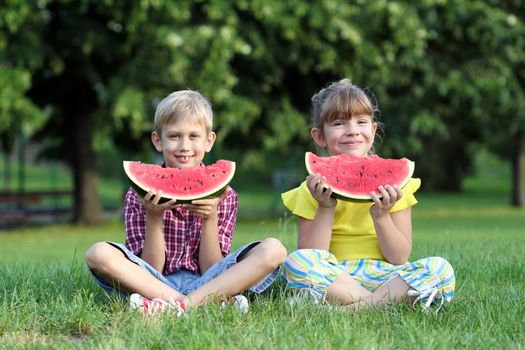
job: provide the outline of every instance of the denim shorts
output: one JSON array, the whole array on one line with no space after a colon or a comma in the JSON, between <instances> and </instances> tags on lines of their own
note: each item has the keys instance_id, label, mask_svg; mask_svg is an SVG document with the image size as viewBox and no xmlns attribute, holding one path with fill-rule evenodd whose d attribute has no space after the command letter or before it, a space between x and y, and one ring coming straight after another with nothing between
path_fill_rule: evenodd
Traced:
<instances>
[{"instance_id":1,"label":"denim shorts","mask_svg":"<svg viewBox=\"0 0 525 350\"><path fill-rule=\"evenodd\" d=\"M111 242L106 242L122 251L125 256L130 260L143 268L160 281L177 291L186 295L197 289L206 283L215 278L240 261L240 259L261 241L255 241L241 247L212 266L202 275L199 273L186 270L182 270L166 275L162 274L145 261L134 254L122 244ZM269 287L277 277L279 272L279 268L277 268L258 282L258 283L249 289L250 292L261 293ZM90 270L99 285L108 292L113 292L114 288L106 281ZM125 297L127 294L120 292L121 296Z\"/></svg>"}]
</instances>

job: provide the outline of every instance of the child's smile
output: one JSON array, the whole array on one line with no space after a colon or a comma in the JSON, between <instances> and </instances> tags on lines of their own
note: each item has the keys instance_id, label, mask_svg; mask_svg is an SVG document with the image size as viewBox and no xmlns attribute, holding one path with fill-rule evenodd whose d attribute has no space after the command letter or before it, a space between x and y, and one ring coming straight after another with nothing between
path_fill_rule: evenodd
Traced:
<instances>
[{"instance_id":1,"label":"child's smile","mask_svg":"<svg viewBox=\"0 0 525 350\"><path fill-rule=\"evenodd\" d=\"M178 160L180 162L184 163L189 162L192 158L196 157L194 155L192 156L175 156Z\"/></svg>"},{"instance_id":2,"label":"child's smile","mask_svg":"<svg viewBox=\"0 0 525 350\"><path fill-rule=\"evenodd\" d=\"M377 128L377 124L373 122L371 116L363 115L361 116L355 116L346 119L342 118L325 123L322 130L316 128L312 129L312 135L316 141L321 147L325 147L330 155L349 154L358 157L363 157L367 155L373 145L375 133Z\"/></svg>"},{"instance_id":3,"label":"child's smile","mask_svg":"<svg viewBox=\"0 0 525 350\"><path fill-rule=\"evenodd\" d=\"M155 131L152 135L152 140L157 150L163 153L164 158L167 167L184 168L196 167L200 165L205 155L211 148L215 140L215 133L207 131L206 127L200 123L196 122L190 118L183 118L175 122L167 124L162 127L162 135L159 136Z\"/></svg>"}]
</instances>

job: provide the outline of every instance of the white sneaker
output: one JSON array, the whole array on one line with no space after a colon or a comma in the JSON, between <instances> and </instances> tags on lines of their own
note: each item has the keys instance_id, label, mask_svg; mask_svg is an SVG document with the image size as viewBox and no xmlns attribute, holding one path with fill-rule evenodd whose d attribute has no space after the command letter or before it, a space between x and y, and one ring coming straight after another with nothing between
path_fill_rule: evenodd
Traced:
<instances>
[{"instance_id":1,"label":"white sneaker","mask_svg":"<svg viewBox=\"0 0 525 350\"><path fill-rule=\"evenodd\" d=\"M438 288L434 287L420 291L412 289L407 292L407 295L411 297L415 297L412 306L415 307L416 303L421 302L419 303L424 303L421 307L424 313L430 312L432 304L436 304L435 308L436 309L432 312L436 314L441 308L444 302L444 299L441 292Z\"/></svg>"},{"instance_id":2,"label":"white sneaker","mask_svg":"<svg viewBox=\"0 0 525 350\"><path fill-rule=\"evenodd\" d=\"M130 295L130 308L134 310L138 310L146 315L150 315L167 312L172 313L177 317L182 317L185 313L185 308L184 303L180 300L176 300L170 299L169 302L158 298L150 299L135 293Z\"/></svg>"},{"instance_id":3,"label":"white sneaker","mask_svg":"<svg viewBox=\"0 0 525 350\"><path fill-rule=\"evenodd\" d=\"M229 304L231 304L235 310L241 313L242 314L247 314L249 310L249 303L246 297L240 294L234 296L229 300ZM223 309L227 307L228 303L223 301L222 303L221 301L221 308L224 308Z\"/></svg>"},{"instance_id":4,"label":"white sneaker","mask_svg":"<svg viewBox=\"0 0 525 350\"><path fill-rule=\"evenodd\" d=\"M333 307L317 293L313 290L309 288L302 288L295 291L293 295L288 300L289 305L293 307L303 306L308 303L314 304L315 305L324 307L330 309Z\"/></svg>"}]
</instances>

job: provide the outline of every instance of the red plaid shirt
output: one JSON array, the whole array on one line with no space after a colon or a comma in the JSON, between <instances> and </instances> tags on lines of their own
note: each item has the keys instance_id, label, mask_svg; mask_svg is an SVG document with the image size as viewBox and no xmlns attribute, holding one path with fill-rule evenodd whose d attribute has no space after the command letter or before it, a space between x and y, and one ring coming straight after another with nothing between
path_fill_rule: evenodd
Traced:
<instances>
[{"instance_id":1,"label":"red plaid shirt","mask_svg":"<svg viewBox=\"0 0 525 350\"><path fill-rule=\"evenodd\" d=\"M163 219L166 261L163 274L169 274L181 270L187 270L196 272L200 271L198 262L201 233L202 218L190 212L186 209L178 208L171 210L165 210ZM136 191L131 188L126 192L124 214L126 233L126 239L125 244L135 255L139 256L143 249L145 236L145 229L146 211L144 205L138 200ZM230 188L229 192L218 206L218 235L220 248L224 257L230 253L233 233L235 227L238 204L238 194Z\"/></svg>"}]
</instances>

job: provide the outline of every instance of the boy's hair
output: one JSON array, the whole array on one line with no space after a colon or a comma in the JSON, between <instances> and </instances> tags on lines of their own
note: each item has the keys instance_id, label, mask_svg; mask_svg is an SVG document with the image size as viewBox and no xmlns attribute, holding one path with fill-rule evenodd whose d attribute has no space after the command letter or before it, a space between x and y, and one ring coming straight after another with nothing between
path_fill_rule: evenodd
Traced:
<instances>
[{"instance_id":1,"label":"boy's hair","mask_svg":"<svg viewBox=\"0 0 525 350\"><path fill-rule=\"evenodd\" d=\"M185 118L189 118L205 126L207 132L211 132L213 125L213 116L211 104L208 100L197 91L189 90L182 90L173 92L166 97L157 105L154 120L155 131L161 136L163 126L172 122Z\"/></svg>"},{"instance_id":2,"label":"boy's hair","mask_svg":"<svg viewBox=\"0 0 525 350\"><path fill-rule=\"evenodd\" d=\"M343 79L339 81L331 83L327 87L322 89L312 97L312 110L311 128L318 128L322 132L324 128L324 124L335 120L339 118L345 119L349 119L355 116L366 115L371 117L373 122L378 123L378 130L382 133L382 127L381 123L377 122L375 114L379 111L376 105L363 89L353 84L350 79ZM372 148L371 153L375 150Z\"/></svg>"}]
</instances>

